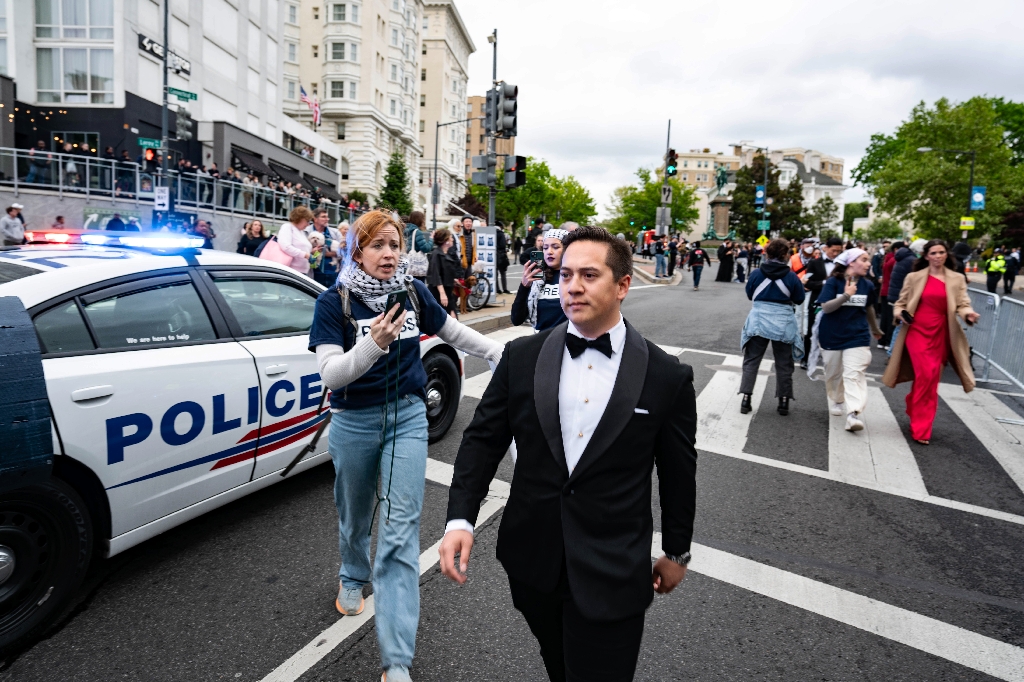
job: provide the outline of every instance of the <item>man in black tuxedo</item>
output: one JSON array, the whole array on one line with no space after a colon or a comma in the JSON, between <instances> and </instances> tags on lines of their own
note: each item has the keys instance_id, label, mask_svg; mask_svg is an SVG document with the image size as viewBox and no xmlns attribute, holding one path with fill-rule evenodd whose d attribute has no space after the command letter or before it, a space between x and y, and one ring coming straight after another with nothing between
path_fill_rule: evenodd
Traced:
<instances>
[{"instance_id":1,"label":"man in black tuxedo","mask_svg":"<svg viewBox=\"0 0 1024 682\"><path fill-rule=\"evenodd\" d=\"M807 330L804 337L804 347L805 353L800 365L802 369L807 369L807 359L810 354L815 318L815 303L825 281L831 274L834 264L834 259L843 251L844 241L838 237L830 237L826 242L820 258L809 261L806 266L806 272L800 275L804 283L805 290L809 293Z\"/></svg>"},{"instance_id":2,"label":"man in black tuxedo","mask_svg":"<svg viewBox=\"0 0 1024 682\"><path fill-rule=\"evenodd\" d=\"M513 601L539 642L550 680L632 681L640 648L645 612L655 592L670 593L686 575L695 509L696 408L692 369L645 339L623 320L619 309L629 290L632 259L629 245L600 228L575 229L565 239L560 279L562 306L570 322L508 344L460 445L449 498L447 530L440 548L442 573L464 584L479 507L513 437L519 452L509 498L499 529L497 556L508 574ZM658 465L663 556L652 565L652 470Z\"/></svg>"}]
</instances>

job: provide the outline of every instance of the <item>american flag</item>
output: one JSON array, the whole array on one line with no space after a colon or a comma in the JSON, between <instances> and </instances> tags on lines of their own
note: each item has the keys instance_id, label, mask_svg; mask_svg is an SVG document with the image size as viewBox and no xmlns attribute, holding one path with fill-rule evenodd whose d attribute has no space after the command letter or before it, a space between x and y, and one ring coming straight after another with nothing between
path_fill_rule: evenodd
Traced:
<instances>
[{"instance_id":1,"label":"american flag","mask_svg":"<svg viewBox=\"0 0 1024 682\"><path fill-rule=\"evenodd\" d=\"M316 126L319 126L321 122L321 114L320 105L318 99L312 98L309 97L303 87L300 84L300 101L306 103L313 112L313 121Z\"/></svg>"}]
</instances>

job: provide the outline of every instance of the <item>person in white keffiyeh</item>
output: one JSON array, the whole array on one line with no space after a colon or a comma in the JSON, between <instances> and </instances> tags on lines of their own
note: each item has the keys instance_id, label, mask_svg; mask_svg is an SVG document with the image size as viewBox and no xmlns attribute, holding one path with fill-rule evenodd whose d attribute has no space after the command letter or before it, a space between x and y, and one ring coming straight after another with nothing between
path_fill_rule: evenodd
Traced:
<instances>
[{"instance_id":1,"label":"person in white keffiyeh","mask_svg":"<svg viewBox=\"0 0 1024 682\"><path fill-rule=\"evenodd\" d=\"M309 338L309 349L316 352L321 380L331 391L331 422L328 448L336 470L334 496L339 518L339 547L342 560L336 609L346 615L356 615L364 609L363 589L372 579L376 604L376 625L382 668L388 681L409 681L419 617L419 526L423 501L429 433L439 438L450 423L443 395L428 413L426 388L429 379L420 354L420 337L436 335L453 347L497 365L504 346L452 319L421 282L409 276L400 226L389 213L377 210L364 214L350 227L346 258L337 283L319 296ZM446 391L457 402L461 377L454 365L447 374L441 356L428 356L436 386L430 392ZM384 310L389 293L409 291L405 309ZM375 563L370 562L370 531L375 513L380 513Z\"/></svg>"}]
</instances>

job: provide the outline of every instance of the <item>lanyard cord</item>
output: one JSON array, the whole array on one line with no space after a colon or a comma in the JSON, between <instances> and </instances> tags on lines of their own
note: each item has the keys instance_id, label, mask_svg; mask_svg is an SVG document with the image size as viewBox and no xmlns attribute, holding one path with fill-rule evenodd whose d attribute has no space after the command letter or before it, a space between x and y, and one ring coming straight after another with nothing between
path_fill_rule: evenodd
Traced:
<instances>
[{"instance_id":1,"label":"lanyard cord","mask_svg":"<svg viewBox=\"0 0 1024 682\"><path fill-rule=\"evenodd\" d=\"M395 402L391 444L391 461L388 488L383 497L379 493L377 484L380 476L382 460L386 446L388 414L388 410L390 406L390 383L388 369L390 354L385 361L385 398L384 421L381 444L378 455L377 472L375 476L374 489L376 501L369 526L368 536L372 534L373 520L382 501L388 501L386 523L390 523L391 500L389 499L393 478L395 447L397 434L398 395L400 376L400 362L401 336L399 335L396 358Z\"/></svg>"}]
</instances>

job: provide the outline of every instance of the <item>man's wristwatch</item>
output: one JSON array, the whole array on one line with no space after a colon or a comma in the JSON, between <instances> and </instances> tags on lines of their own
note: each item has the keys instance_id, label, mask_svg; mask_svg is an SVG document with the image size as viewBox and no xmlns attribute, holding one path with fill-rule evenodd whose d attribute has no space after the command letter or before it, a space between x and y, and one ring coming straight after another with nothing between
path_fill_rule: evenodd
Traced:
<instances>
[{"instance_id":1,"label":"man's wristwatch","mask_svg":"<svg viewBox=\"0 0 1024 682\"><path fill-rule=\"evenodd\" d=\"M681 555L673 555L666 553L665 556L669 560L682 566L687 566L691 560L692 556L689 551Z\"/></svg>"}]
</instances>

